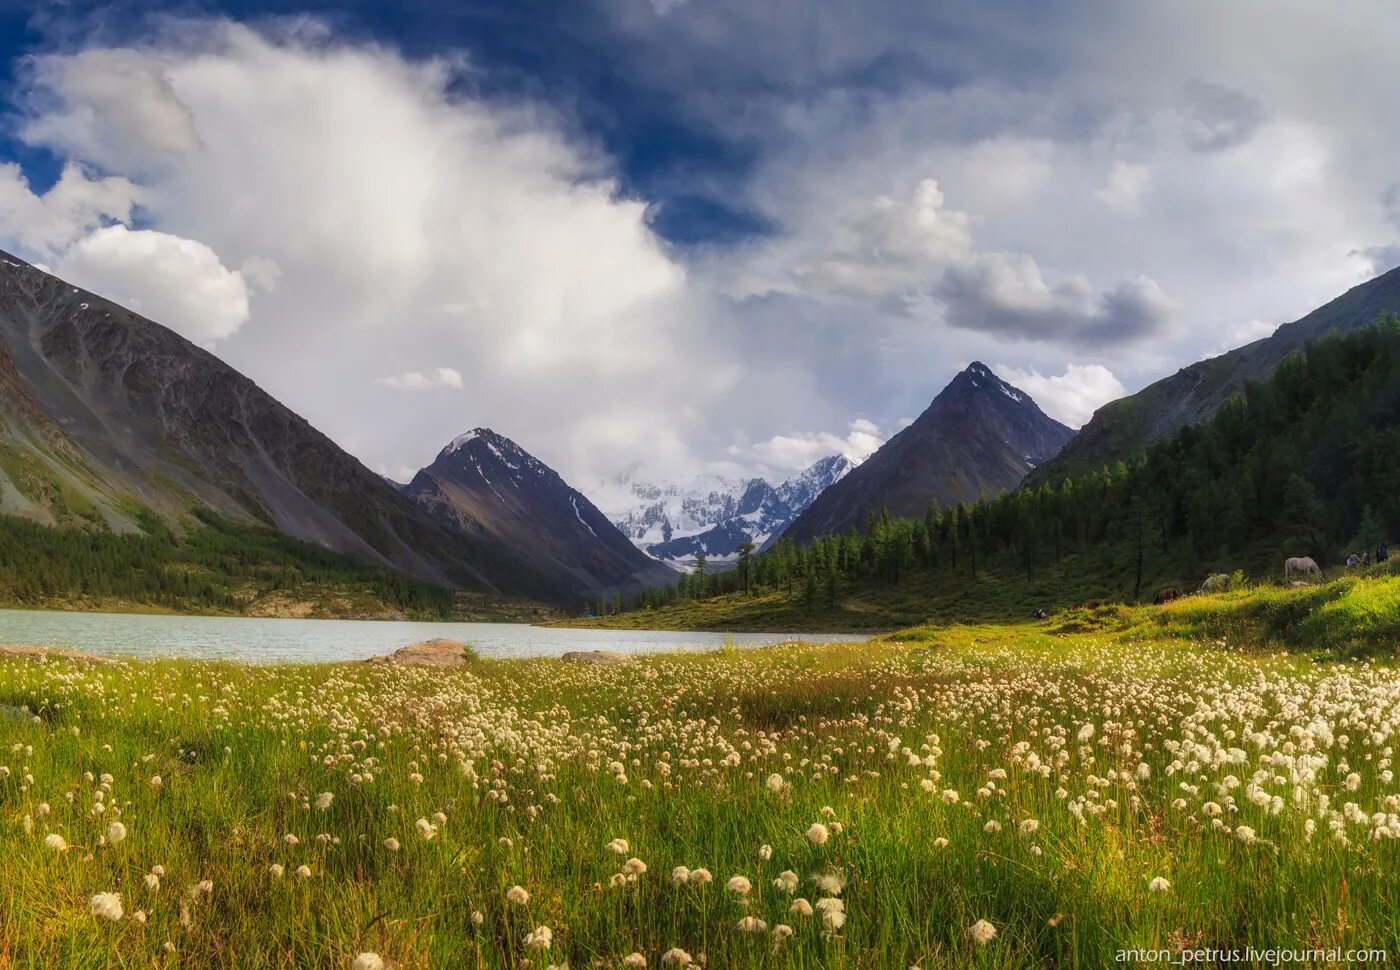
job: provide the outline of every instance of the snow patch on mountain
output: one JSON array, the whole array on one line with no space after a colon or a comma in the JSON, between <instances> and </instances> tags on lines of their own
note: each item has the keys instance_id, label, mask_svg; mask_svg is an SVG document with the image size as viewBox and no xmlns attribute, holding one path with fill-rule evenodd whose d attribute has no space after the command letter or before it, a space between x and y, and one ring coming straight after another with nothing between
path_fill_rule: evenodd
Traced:
<instances>
[{"instance_id":1,"label":"snow patch on mountain","mask_svg":"<svg viewBox=\"0 0 1400 970\"><path fill-rule=\"evenodd\" d=\"M751 542L760 550L778 536L827 487L845 476L857 464L842 454L822 459L798 475L775 485L762 478L737 479L705 474L684 481L658 482L637 478L635 469L603 482L595 492L606 515L633 543L648 554L678 568L691 569L702 552L714 568L726 568L736 562L741 544Z\"/></svg>"}]
</instances>

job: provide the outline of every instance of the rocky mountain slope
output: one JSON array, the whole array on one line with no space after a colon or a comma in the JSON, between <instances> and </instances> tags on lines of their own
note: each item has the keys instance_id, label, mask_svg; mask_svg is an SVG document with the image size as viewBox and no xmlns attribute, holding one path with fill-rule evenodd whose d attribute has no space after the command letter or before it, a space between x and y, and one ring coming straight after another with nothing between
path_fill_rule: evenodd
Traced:
<instances>
[{"instance_id":1,"label":"rocky mountain slope","mask_svg":"<svg viewBox=\"0 0 1400 970\"><path fill-rule=\"evenodd\" d=\"M850 528L863 529L867 513L886 507L893 516L922 516L931 498L945 506L1014 489L1028 472L1055 455L1075 435L1071 429L1045 415L1029 396L997 377L985 365L975 362L953 379L916 421L893 437L849 475L823 492L783 535L801 542Z\"/></svg>"},{"instance_id":2,"label":"rocky mountain slope","mask_svg":"<svg viewBox=\"0 0 1400 970\"><path fill-rule=\"evenodd\" d=\"M1244 388L1245 380L1268 377L1290 353L1303 349L1307 342L1332 330L1349 331L1370 325L1381 312L1400 312L1400 267L1357 286L1298 320L1279 327L1271 336L1188 366L1130 396L1112 402L1100 408L1060 454L1028 476L1028 483L1055 481L1137 455L1155 441L1211 415L1224 401Z\"/></svg>"},{"instance_id":3,"label":"rocky mountain slope","mask_svg":"<svg viewBox=\"0 0 1400 970\"><path fill-rule=\"evenodd\" d=\"M570 578L580 600L643 588L673 580L676 573L636 548L587 498L567 484L556 472L505 437L487 428L478 428L456 438L442 449L432 464L419 471L401 492L443 525L472 536L487 538L521 559L524 564Z\"/></svg>"},{"instance_id":4,"label":"rocky mountain slope","mask_svg":"<svg viewBox=\"0 0 1400 970\"><path fill-rule=\"evenodd\" d=\"M550 560L535 562L487 531L455 530L429 514L239 372L173 332L100 297L71 286L14 257L0 253L0 511L52 525L70 525L136 532L147 508L176 525L194 508L209 509L235 522L260 523L374 565L386 566L442 586L577 605L579 592L606 587Z\"/></svg>"},{"instance_id":5,"label":"rocky mountain slope","mask_svg":"<svg viewBox=\"0 0 1400 970\"><path fill-rule=\"evenodd\" d=\"M709 475L684 483L657 484L621 476L605 485L601 492L613 495L611 519L628 538L651 556L681 568L691 568L701 552L715 568L725 568L736 561L740 544L751 541L761 550L774 539L826 489L854 469L857 463L842 454L823 458L798 475L775 485L762 478L731 480Z\"/></svg>"}]
</instances>

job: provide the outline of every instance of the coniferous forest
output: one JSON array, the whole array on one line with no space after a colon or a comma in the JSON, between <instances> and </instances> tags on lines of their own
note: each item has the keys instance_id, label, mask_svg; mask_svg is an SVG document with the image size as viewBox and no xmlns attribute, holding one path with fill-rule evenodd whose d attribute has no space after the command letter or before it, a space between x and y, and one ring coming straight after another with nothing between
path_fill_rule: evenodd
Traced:
<instances>
[{"instance_id":1,"label":"coniferous forest","mask_svg":"<svg viewBox=\"0 0 1400 970\"><path fill-rule=\"evenodd\" d=\"M0 516L0 603L19 606L116 602L198 612L242 612L255 598L280 594L293 598L327 593L358 597L371 606L389 607L420 618L449 618L453 607L451 592L384 569L370 568L316 545L292 539L270 528L236 523L205 510L196 510L178 532L148 510L137 514L142 533L120 534L103 529L52 528L16 516Z\"/></svg>"},{"instance_id":2,"label":"coniferous forest","mask_svg":"<svg viewBox=\"0 0 1400 970\"><path fill-rule=\"evenodd\" d=\"M1204 423L1182 429L1138 457L1084 476L944 509L933 502L922 519L896 519L883 512L868 515L864 530L823 537L803 547L782 539L762 554L743 549L733 570L710 571L702 559L693 573L630 600L599 604L599 611L618 612L742 592L779 589L815 608L836 602L851 585L898 586L912 574L1030 579L1069 560L1096 563L1095 581L1066 589L1067 595L1106 596L1135 601L1153 596L1155 582L1243 569L1257 578L1281 578L1284 557L1310 555L1326 570L1354 553L1371 557L1379 543L1400 534L1400 319L1388 314L1360 332L1331 335L1286 358L1268 380L1251 382Z\"/></svg>"}]
</instances>

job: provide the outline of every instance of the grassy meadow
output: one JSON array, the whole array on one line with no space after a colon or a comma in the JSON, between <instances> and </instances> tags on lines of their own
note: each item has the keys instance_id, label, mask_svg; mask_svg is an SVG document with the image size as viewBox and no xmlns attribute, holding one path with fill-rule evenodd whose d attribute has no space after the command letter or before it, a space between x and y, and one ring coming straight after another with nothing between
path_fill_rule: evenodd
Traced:
<instances>
[{"instance_id":1,"label":"grassy meadow","mask_svg":"<svg viewBox=\"0 0 1400 970\"><path fill-rule=\"evenodd\" d=\"M364 664L288 666L0 657L0 890L0 967L772 967L1109 967L1123 949L1400 948L1400 788L1393 771L1400 677L1388 650L1357 645L1357 616L1385 630L1400 608L1397 581L1378 578L1307 590L1259 589L1150 607L1073 610L1040 622L924 625L865 643L656 655L613 666L478 660L454 670ZM1322 953L1303 965L1347 965Z\"/></svg>"}]
</instances>

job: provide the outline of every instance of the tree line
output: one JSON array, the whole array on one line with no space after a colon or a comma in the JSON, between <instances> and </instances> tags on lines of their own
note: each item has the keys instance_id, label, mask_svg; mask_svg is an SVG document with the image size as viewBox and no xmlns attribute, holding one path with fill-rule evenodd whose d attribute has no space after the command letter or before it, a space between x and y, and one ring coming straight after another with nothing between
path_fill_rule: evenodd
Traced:
<instances>
[{"instance_id":1,"label":"tree line","mask_svg":"<svg viewBox=\"0 0 1400 970\"><path fill-rule=\"evenodd\" d=\"M1120 578L1118 593L1134 601L1152 594L1144 585L1161 563L1169 561L1188 571L1248 569L1268 574L1291 555L1312 555L1324 568L1400 533L1400 318L1387 314L1363 330L1323 337L1284 359L1269 379L1250 380L1209 418L1155 443L1137 458L1069 479L944 508L932 501L921 518L893 518L886 511L870 512L863 529L825 536L803 546L782 538L761 554L746 546L731 571L711 571L702 555L693 571L669 585L598 605L603 612L651 608L734 593L782 590L809 603L834 605L854 583L898 585L912 572L962 573L979 580L991 562L1031 577L1051 563L1088 553L1113 558Z\"/></svg>"},{"instance_id":2,"label":"tree line","mask_svg":"<svg viewBox=\"0 0 1400 970\"><path fill-rule=\"evenodd\" d=\"M207 510L195 510L180 530L174 530L148 509L135 513L140 532L117 533L107 529L54 528L13 516L0 516L0 602L19 605L40 605L64 598L109 598L176 609L241 611L255 596L273 592L297 593L330 589L365 593L414 615L447 619L452 613L451 592L388 570L368 567L317 545L293 539L269 528L233 522Z\"/></svg>"}]
</instances>

